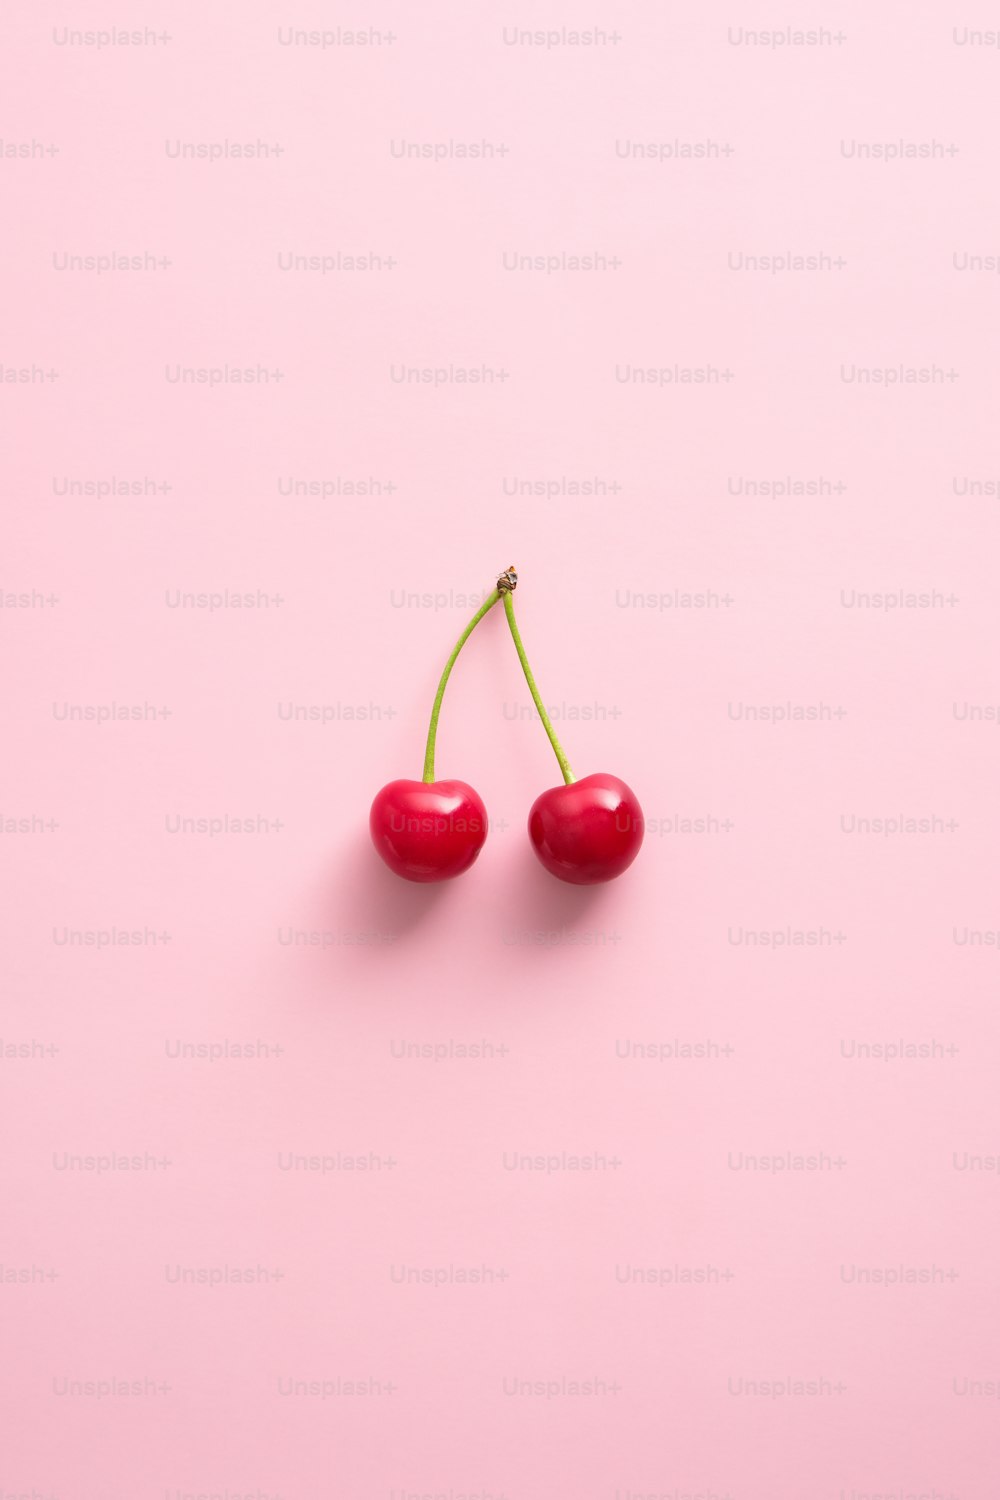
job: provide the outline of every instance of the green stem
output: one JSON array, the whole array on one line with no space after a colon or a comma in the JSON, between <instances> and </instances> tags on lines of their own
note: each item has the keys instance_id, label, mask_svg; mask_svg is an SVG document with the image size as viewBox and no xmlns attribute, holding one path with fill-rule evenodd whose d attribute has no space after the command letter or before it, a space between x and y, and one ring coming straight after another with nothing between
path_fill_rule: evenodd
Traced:
<instances>
[{"instance_id":1,"label":"green stem","mask_svg":"<svg viewBox=\"0 0 1000 1500\"><path fill-rule=\"evenodd\" d=\"M438 722L445 689L453 667L464 644L478 623L499 600L499 591L494 589L470 621L459 638L446 664L438 686L432 709L426 744L422 782L429 783L434 782L435 772L435 751Z\"/></svg>"},{"instance_id":2,"label":"green stem","mask_svg":"<svg viewBox=\"0 0 1000 1500\"><path fill-rule=\"evenodd\" d=\"M516 622L511 591L504 591L503 598L505 612L518 656L532 697L559 764L565 784L573 784L575 778L542 701L530 668Z\"/></svg>"}]
</instances>

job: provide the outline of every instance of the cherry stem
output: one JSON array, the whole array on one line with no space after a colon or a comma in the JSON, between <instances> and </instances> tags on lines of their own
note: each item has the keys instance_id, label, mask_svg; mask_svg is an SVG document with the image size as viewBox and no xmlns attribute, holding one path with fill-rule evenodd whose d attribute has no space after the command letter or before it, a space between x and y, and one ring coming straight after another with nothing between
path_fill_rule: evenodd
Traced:
<instances>
[{"instance_id":1,"label":"cherry stem","mask_svg":"<svg viewBox=\"0 0 1000 1500\"><path fill-rule=\"evenodd\" d=\"M504 591L503 596L504 608L517 653L532 697L560 767L565 784L571 784L576 780L547 713L531 671L515 618L511 591Z\"/></svg>"},{"instance_id":2,"label":"cherry stem","mask_svg":"<svg viewBox=\"0 0 1000 1500\"><path fill-rule=\"evenodd\" d=\"M429 784L435 780L435 751L438 722L445 689L453 667L463 646L478 623L499 600L499 591L495 588L467 625L458 640L446 664L439 682L432 709L427 737L422 781Z\"/></svg>"}]
</instances>

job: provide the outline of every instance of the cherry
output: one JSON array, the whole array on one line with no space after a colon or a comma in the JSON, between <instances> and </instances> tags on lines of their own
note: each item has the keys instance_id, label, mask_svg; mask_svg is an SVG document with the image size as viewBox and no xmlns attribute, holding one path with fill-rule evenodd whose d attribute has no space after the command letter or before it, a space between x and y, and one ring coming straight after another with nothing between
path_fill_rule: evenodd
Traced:
<instances>
[{"instance_id":1,"label":"cherry","mask_svg":"<svg viewBox=\"0 0 1000 1500\"><path fill-rule=\"evenodd\" d=\"M432 882L458 877L476 861L487 834L487 812L478 794L463 781L447 780L427 782L402 779L391 782L380 790L373 802L370 815L370 832L377 851L393 872L414 882Z\"/></svg>"},{"instance_id":2,"label":"cherry","mask_svg":"<svg viewBox=\"0 0 1000 1500\"><path fill-rule=\"evenodd\" d=\"M541 793L529 811L528 832L536 854L545 869L564 881L580 885L598 884L618 877L633 863L643 841L644 825L642 810L634 793L620 778L604 773L597 773Z\"/></svg>"},{"instance_id":3,"label":"cherry","mask_svg":"<svg viewBox=\"0 0 1000 1500\"><path fill-rule=\"evenodd\" d=\"M497 585L466 627L448 659L438 685L428 730L422 781L396 780L383 787L374 799L370 814L370 833L377 852L395 874L415 882L433 882L453 878L473 865L485 841L489 821L481 798L467 783L458 780L434 781L437 726L446 685L459 654L476 625L502 597L509 627L528 686L562 771L565 784L540 794L529 813L529 835L540 862L555 876L570 883L588 885L615 879L631 865L641 846L645 824L637 797L624 782L603 772L576 780L554 730L531 672L514 616L512 595L518 580L513 566L497 580Z\"/></svg>"},{"instance_id":4,"label":"cherry","mask_svg":"<svg viewBox=\"0 0 1000 1500\"><path fill-rule=\"evenodd\" d=\"M533 848L543 866L553 875L572 884L589 885L615 879L632 864L642 844L645 823L638 799L628 785L613 775L598 773L576 780L547 713L532 675L515 618L512 596L517 574L505 589L500 582L506 616L527 684L560 766L565 784L545 791L535 801L529 813L528 828Z\"/></svg>"},{"instance_id":5,"label":"cherry","mask_svg":"<svg viewBox=\"0 0 1000 1500\"><path fill-rule=\"evenodd\" d=\"M381 788L372 803L369 822L371 837L377 852L394 873L411 881L425 883L455 878L473 865L485 841L488 825L486 809L479 795L467 783L456 780L435 781L435 751L438 722L445 689L457 657L476 625L500 599L499 590L494 589L463 631L444 668L434 700L427 737L422 781L398 779Z\"/></svg>"}]
</instances>

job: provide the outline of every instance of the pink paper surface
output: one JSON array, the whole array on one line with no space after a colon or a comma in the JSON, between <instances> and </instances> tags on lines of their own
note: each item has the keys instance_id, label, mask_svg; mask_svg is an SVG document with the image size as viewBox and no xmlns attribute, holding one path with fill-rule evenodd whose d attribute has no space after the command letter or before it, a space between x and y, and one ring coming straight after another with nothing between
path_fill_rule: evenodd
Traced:
<instances>
[{"instance_id":1,"label":"pink paper surface","mask_svg":"<svg viewBox=\"0 0 1000 1500\"><path fill-rule=\"evenodd\" d=\"M998 16L987 6L833 4L820 12L621 3L612 8L274 4L95 7L26 0L6 13L0 57L4 655L2 1140L0 1493L80 1500L276 1499L859 1500L868 1495L987 1500L998 1492L998 744ZM437 772L475 785L494 823L475 870L442 888L408 887L380 866L367 840L367 806L385 780L420 774L426 720L441 664L483 593L512 561L525 646L578 775L609 770L635 787L650 823L640 860L618 883L583 891L549 879L524 832L530 801L559 778L499 612L482 623L456 668L441 717Z\"/></svg>"}]
</instances>

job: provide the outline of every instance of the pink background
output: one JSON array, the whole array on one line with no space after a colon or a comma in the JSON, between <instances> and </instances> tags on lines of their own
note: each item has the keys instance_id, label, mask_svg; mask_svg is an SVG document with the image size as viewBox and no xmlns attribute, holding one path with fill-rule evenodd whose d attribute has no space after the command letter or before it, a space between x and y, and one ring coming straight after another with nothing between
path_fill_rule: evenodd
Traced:
<instances>
[{"instance_id":1,"label":"pink background","mask_svg":"<svg viewBox=\"0 0 1000 1500\"><path fill-rule=\"evenodd\" d=\"M999 49L958 39L998 23L992 6L833 4L794 23L827 30L817 44L750 45L740 31L789 26L788 7L491 8L470 4L73 6L25 1L5 17L0 55L3 331L4 442L3 946L11 967L0 1046L4 1428L0 1492L95 1500L460 1496L794 1500L916 1494L983 1500L997 1493L998 958L996 273L1000 241L996 182ZM635 786L651 824L641 859L619 883L585 892L550 881L530 855L523 823L532 798L559 778L499 614L487 618L460 661L442 715L437 774L470 780L495 823L474 872L437 890L395 882L367 845L367 805L383 781L417 775L439 667L480 595L513 560L522 633L578 774L607 769ZM279 45L279 29L371 28L368 46ZM603 27L596 45L511 45L512 28ZM174 383L171 371L229 366L282 372L255 385ZM399 159L392 146L486 141L485 159ZM504 371L486 384L396 382L400 367ZM279 256L380 256L374 270L284 271ZM280 145L250 159L178 159L178 142ZM680 367L721 372L710 383L634 383L623 371ZM518 257L606 256L599 270L511 270ZM904 367L932 371L927 383L860 384L846 373ZM741 256L820 256L820 269L741 270ZM139 31L138 47L62 39L115 24ZM142 256L141 270L75 270L69 256ZM885 161L854 147L929 142L929 155ZM267 600L250 609L179 604L226 590ZM863 607L884 593L927 594L927 607ZM225 818L251 820L252 832L174 832ZM877 820L927 820L906 832L857 832ZM671 155L673 142L715 142L708 157ZM666 148L639 160L619 141Z\"/></svg>"}]
</instances>

